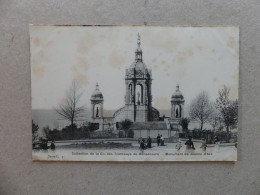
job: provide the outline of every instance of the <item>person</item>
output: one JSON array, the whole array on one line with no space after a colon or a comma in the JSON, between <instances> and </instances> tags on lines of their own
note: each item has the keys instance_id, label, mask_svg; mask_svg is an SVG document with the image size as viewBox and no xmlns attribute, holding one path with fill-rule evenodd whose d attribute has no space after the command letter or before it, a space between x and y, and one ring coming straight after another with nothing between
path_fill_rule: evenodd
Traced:
<instances>
[{"instance_id":1,"label":"person","mask_svg":"<svg viewBox=\"0 0 260 195\"><path fill-rule=\"evenodd\" d=\"M42 143L42 148L43 150L47 150L49 148L48 145L48 141L45 139L42 140L43 145Z\"/></svg>"},{"instance_id":2,"label":"person","mask_svg":"<svg viewBox=\"0 0 260 195\"><path fill-rule=\"evenodd\" d=\"M195 150L195 149L194 145L192 141L192 137L190 135L189 138L186 142L185 144L187 149L191 149Z\"/></svg>"},{"instance_id":3,"label":"person","mask_svg":"<svg viewBox=\"0 0 260 195\"><path fill-rule=\"evenodd\" d=\"M52 150L55 150L55 144L53 139L50 146L51 151Z\"/></svg>"},{"instance_id":4,"label":"person","mask_svg":"<svg viewBox=\"0 0 260 195\"><path fill-rule=\"evenodd\" d=\"M147 143L147 147L149 148L153 147L151 145L152 141L150 136L148 136Z\"/></svg>"},{"instance_id":5,"label":"person","mask_svg":"<svg viewBox=\"0 0 260 195\"><path fill-rule=\"evenodd\" d=\"M161 139L160 134L158 134L157 139L157 146L161 145L160 144L160 137Z\"/></svg>"},{"instance_id":6,"label":"person","mask_svg":"<svg viewBox=\"0 0 260 195\"><path fill-rule=\"evenodd\" d=\"M145 148L145 140L143 138L140 143L140 147L143 151Z\"/></svg>"},{"instance_id":7,"label":"person","mask_svg":"<svg viewBox=\"0 0 260 195\"><path fill-rule=\"evenodd\" d=\"M161 134L160 138L161 146L164 146L164 138Z\"/></svg>"},{"instance_id":8,"label":"person","mask_svg":"<svg viewBox=\"0 0 260 195\"><path fill-rule=\"evenodd\" d=\"M177 144L176 144L175 148L179 151L182 146L181 143L180 139L179 139Z\"/></svg>"},{"instance_id":9,"label":"person","mask_svg":"<svg viewBox=\"0 0 260 195\"><path fill-rule=\"evenodd\" d=\"M204 139L202 139L202 144L200 148L201 148L203 149L201 150L206 152L207 144L206 145L206 140Z\"/></svg>"},{"instance_id":10,"label":"person","mask_svg":"<svg viewBox=\"0 0 260 195\"><path fill-rule=\"evenodd\" d=\"M219 143L219 139L218 136L215 136L214 139L214 140L215 145L218 141Z\"/></svg>"},{"instance_id":11,"label":"person","mask_svg":"<svg viewBox=\"0 0 260 195\"><path fill-rule=\"evenodd\" d=\"M218 153L219 152L220 142L216 142L215 145L215 152Z\"/></svg>"}]
</instances>

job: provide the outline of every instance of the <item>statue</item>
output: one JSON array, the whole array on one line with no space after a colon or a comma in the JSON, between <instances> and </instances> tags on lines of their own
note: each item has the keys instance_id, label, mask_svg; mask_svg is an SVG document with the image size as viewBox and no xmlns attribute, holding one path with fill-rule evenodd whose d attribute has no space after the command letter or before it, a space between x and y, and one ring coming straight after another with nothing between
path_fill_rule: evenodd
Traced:
<instances>
[{"instance_id":1,"label":"statue","mask_svg":"<svg viewBox=\"0 0 260 195\"><path fill-rule=\"evenodd\" d=\"M96 117L99 117L99 110L97 106L96 113Z\"/></svg>"},{"instance_id":2,"label":"statue","mask_svg":"<svg viewBox=\"0 0 260 195\"><path fill-rule=\"evenodd\" d=\"M138 99L137 104L140 105L140 92L137 93Z\"/></svg>"},{"instance_id":3,"label":"statue","mask_svg":"<svg viewBox=\"0 0 260 195\"><path fill-rule=\"evenodd\" d=\"M176 112L176 118L180 117L179 116L179 112L177 107Z\"/></svg>"}]
</instances>

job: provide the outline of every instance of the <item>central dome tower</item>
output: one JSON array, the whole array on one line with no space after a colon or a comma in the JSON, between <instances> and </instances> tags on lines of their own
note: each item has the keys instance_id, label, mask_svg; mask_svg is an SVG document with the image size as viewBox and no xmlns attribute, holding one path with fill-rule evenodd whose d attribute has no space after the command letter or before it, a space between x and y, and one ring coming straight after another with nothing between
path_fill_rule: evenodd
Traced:
<instances>
[{"instance_id":1,"label":"central dome tower","mask_svg":"<svg viewBox=\"0 0 260 195\"><path fill-rule=\"evenodd\" d=\"M136 122L141 122L153 120L152 107L152 98L151 91L152 79L152 75L151 70L147 68L143 61L143 52L141 46L140 36L138 33L137 46L135 53L135 61L131 65L126 71L125 78L126 93L125 98L125 105L129 106L129 109L133 111L129 113L128 117L132 120Z\"/></svg>"},{"instance_id":2,"label":"central dome tower","mask_svg":"<svg viewBox=\"0 0 260 195\"><path fill-rule=\"evenodd\" d=\"M134 122L141 122L154 121L159 120L159 111L152 107L152 72L150 68L149 70L143 61L143 52L141 46L140 36L138 33L137 43L137 47L135 50L135 59L128 69L126 69L125 76L125 106L115 112L114 115L115 121L121 121L125 119L129 119Z\"/></svg>"}]
</instances>

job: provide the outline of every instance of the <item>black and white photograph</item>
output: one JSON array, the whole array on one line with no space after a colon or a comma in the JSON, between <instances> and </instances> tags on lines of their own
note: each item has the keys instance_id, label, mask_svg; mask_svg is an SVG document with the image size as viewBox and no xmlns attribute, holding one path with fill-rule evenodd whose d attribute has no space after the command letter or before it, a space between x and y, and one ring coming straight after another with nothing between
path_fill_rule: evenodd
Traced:
<instances>
[{"instance_id":1,"label":"black and white photograph","mask_svg":"<svg viewBox=\"0 0 260 195\"><path fill-rule=\"evenodd\" d=\"M32 100L32 159L39 161L190 161L237 161L238 107L239 53L239 28L234 26L151 26L87 25L79 26L67 25L30 25L31 88Z\"/></svg>"}]
</instances>

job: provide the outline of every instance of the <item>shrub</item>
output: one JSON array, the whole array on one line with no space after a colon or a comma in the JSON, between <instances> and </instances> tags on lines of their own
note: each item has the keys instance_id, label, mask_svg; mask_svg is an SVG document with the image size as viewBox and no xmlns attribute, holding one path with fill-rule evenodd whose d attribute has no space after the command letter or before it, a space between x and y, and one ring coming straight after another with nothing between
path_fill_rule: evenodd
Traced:
<instances>
[{"instance_id":1,"label":"shrub","mask_svg":"<svg viewBox=\"0 0 260 195\"><path fill-rule=\"evenodd\" d=\"M185 138L185 134L187 133L179 133L179 138Z\"/></svg>"},{"instance_id":2,"label":"shrub","mask_svg":"<svg viewBox=\"0 0 260 195\"><path fill-rule=\"evenodd\" d=\"M125 136L124 137L124 132L123 131L119 131L118 136L120 138L124 138Z\"/></svg>"},{"instance_id":3,"label":"shrub","mask_svg":"<svg viewBox=\"0 0 260 195\"><path fill-rule=\"evenodd\" d=\"M130 138L134 138L134 131L130 129L129 131L128 129L127 137Z\"/></svg>"}]
</instances>

